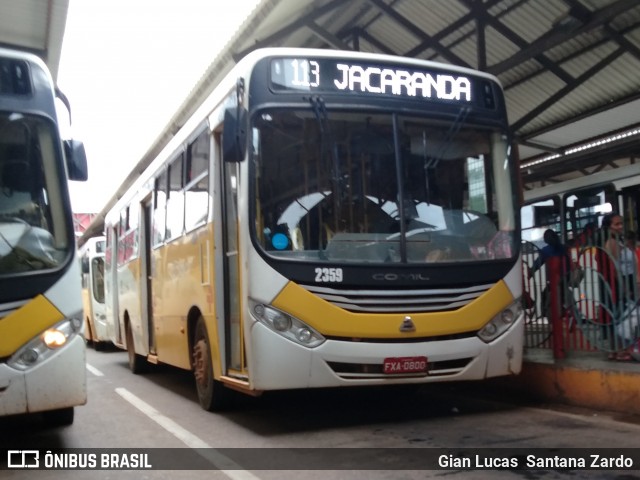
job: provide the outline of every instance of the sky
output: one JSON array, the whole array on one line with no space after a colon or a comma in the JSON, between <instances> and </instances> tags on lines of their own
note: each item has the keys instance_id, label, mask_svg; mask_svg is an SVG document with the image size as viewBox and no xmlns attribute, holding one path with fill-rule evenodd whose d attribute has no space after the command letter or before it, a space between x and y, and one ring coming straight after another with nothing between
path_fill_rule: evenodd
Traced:
<instances>
[{"instance_id":1,"label":"sky","mask_svg":"<svg viewBox=\"0 0 640 480\"><path fill-rule=\"evenodd\" d=\"M257 0L70 0L57 83L71 103L71 129L65 128L63 134L84 142L88 159L89 177L88 182L70 182L71 202L75 213L97 213L102 209L165 126L219 52L236 32L240 25L257 4Z\"/></svg>"}]
</instances>

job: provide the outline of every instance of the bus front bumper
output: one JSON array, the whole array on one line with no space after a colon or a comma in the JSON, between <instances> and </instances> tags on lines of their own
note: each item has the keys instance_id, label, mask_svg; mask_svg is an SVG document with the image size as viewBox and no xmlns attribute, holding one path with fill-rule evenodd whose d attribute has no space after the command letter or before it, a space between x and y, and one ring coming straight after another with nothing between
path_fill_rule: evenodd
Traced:
<instances>
[{"instance_id":1,"label":"bus front bumper","mask_svg":"<svg viewBox=\"0 0 640 480\"><path fill-rule=\"evenodd\" d=\"M519 374L522 365L524 318L521 314L509 330L489 344L484 342L474 335L466 338L436 341L406 342L378 342L328 340L318 347L311 349L303 347L278 335L260 323L255 323L252 328L252 340L250 366L251 388L262 390L369 385L381 385L451 381L476 380L499 376ZM427 357L428 372L407 374L385 374L383 368L385 358Z\"/></svg>"},{"instance_id":2,"label":"bus front bumper","mask_svg":"<svg viewBox=\"0 0 640 480\"><path fill-rule=\"evenodd\" d=\"M67 346L41 364L24 371L14 369L5 364L0 364L0 416L38 412L52 410L85 404L87 399L86 370L86 352L85 342L81 335L76 335Z\"/></svg>"}]
</instances>

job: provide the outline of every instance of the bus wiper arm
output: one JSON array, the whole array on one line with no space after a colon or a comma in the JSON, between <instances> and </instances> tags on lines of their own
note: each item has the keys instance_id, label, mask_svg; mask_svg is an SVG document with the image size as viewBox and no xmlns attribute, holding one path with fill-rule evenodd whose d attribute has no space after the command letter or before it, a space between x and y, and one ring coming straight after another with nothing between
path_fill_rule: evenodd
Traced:
<instances>
[{"instance_id":1,"label":"bus wiper arm","mask_svg":"<svg viewBox=\"0 0 640 480\"><path fill-rule=\"evenodd\" d=\"M444 156L447 150L465 122L468 115L471 110L471 108L467 106L462 106L458 112L448 131L447 131L441 144L436 154L432 157L431 157L427 168L435 168Z\"/></svg>"},{"instance_id":2,"label":"bus wiper arm","mask_svg":"<svg viewBox=\"0 0 640 480\"><path fill-rule=\"evenodd\" d=\"M332 168L332 180L338 185L340 181L340 164L338 147L329 124L328 113L323 97L318 96L310 97L310 102L315 115L318 122L322 137L331 145L333 157ZM323 150L325 143L323 140Z\"/></svg>"},{"instance_id":3,"label":"bus wiper arm","mask_svg":"<svg viewBox=\"0 0 640 480\"><path fill-rule=\"evenodd\" d=\"M311 106L319 126L322 139L321 154L321 158L324 158L326 151L326 143L330 144L332 149L331 178L332 182L334 206L334 225L338 225L339 215L341 204L341 190L340 163L338 146L336 142L329 124L328 114L324 100L321 96L313 96L309 98Z\"/></svg>"}]
</instances>

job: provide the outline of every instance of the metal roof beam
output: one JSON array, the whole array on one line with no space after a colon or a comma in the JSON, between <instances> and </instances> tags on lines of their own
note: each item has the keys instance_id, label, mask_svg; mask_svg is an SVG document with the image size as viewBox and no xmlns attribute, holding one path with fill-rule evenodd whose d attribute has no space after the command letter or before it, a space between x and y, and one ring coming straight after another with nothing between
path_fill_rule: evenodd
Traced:
<instances>
[{"instance_id":1,"label":"metal roof beam","mask_svg":"<svg viewBox=\"0 0 640 480\"><path fill-rule=\"evenodd\" d=\"M352 46L348 45L336 36L332 34L325 29L321 27L315 22L309 22L306 26L313 32L335 49L344 50L353 50Z\"/></svg>"},{"instance_id":2,"label":"metal roof beam","mask_svg":"<svg viewBox=\"0 0 640 480\"><path fill-rule=\"evenodd\" d=\"M637 0L618 0L618 1L593 13L591 21L581 27L568 31L553 30L532 43L528 47L521 50L506 60L490 67L488 71L494 75L498 75L552 48L581 34L597 28L610 21L617 16L638 5Z\"/></svg>"},{"instance_id":3,"label":"metal roof beam","mask_svg":"<svg viewBox=\"0 0 640 480\"><path fill-rule=\"evenodd\" d=\"M395 52L371 35L365 30L358 30L357 36L364 39L368 42L375 46L380 52L393 55L398 53Z\"/></svg>"},{"instance_id":4,"label":"metal roof beam","mask_svg":"<svg viewBox=\"0 0 640 480\"><path fill-rule=\"evenodd\" d=\"M640 49L633 44L619 32L609 25L605 25L605 30L610 37L617 43L624 48L631 54L635 57L640 60Z\"/></svg>"},{"instance_id":5,"label":"metal roof beam","mask_svg":"<svg viewBox=\"0 0 640 480\"><path fill-rule=\"evenodd\" d=\"M477 4L468 0L463 0L463 4L469 8L477 19L481 19L488 25L492 27L499 33L517 46L520 50L525 49L529 46L529 43L514 31L506 26L494 16L488 14L487 10L482 8ZM545 56L542 52L538 52L533 56L540 64L559 78L566 84L573 82L574 78L558 65ZM486 66L480 70L486 70ZM480 47L478 41L478 48Z\"/></svg>"},{"instance_id":6,"label":"metal roof beam","mask_svg":"<svg viewBox=\"0 0 640 480\"><path fill-rule=\"evenodd\" d=\"M315 21L319 17L340 7L344 6L344 0L334 0L311 12L261 40L256 42L250 47L242 51L232 55L235 63L252 51L260 48L273 46L279 40L297 31L304 27L308 27L310 23Z\"/></svg>"},{"instance_id":7,"label":"metal roof beam","mask_svg":"<svg viewBox=\"0 0 640 480\"><path fill-rule=\"evenodd\" d=\"M593 51L605 44L611 42L612 38L610 37L605 37L580 50L573 52L559 60L558 64L567 62L572 60L585 54L585 53ZM540 69L522 77L508 84L502 84L505 91L514 88L519 85L526 83L530 81L537 76L545 73L545 70ZM628 27L621 31L617 31L617 35L622 37L638 27L635 24L634 26ZM632 45L633 48L636 48Z\"/></svg>"},{"instance_id":8,"label":"metal roof beam","mask_svg":"<svg viewBox=\"0 0 640 480\"><path fill-rule=\"evenodd\" d=\"M447 26L439 32L431 37L429 37L417 46L405 53L405 56L414 57L418 55L428 48L431 48L434 43L440 44L440 41L448 36L468 23L474 21L474 12L470 12ZM486 10L501 2L503 0L493 0L483 5ZM447 47L447 48L451 49L457 42ZM471 35L465 35L461 38L466 39Z\"/></svg>"},{"instance_id":9,"label":"metal roof beam","mask_svg":"<svg viewBox=\"0 0 640 480\"><path fill-rule=\"evenodd\" d=\"M455 64L462 66L469 66L465 61L456 55L449 49L445 47L440 43L435 41L420 28L393 9L389 7L381 0L367 0L418 38L429 43L430 47L437 51L442 56Z\"/></svg>"},{"instance_id":10,"label":"metal roof beam","mask_svg":"<svg viewBox=\"0 0 640 480\"><path fill-rule=\"evenodd\" d=\"M626 52L624 48L620 47L581 75L573 82L567 85L558 91L544 102L512 124L513 131L517 131L565 96L575 88L599 71L605 68L609 65L616 59Z\"/></svg>"},{"instance_id":11,"label":"metal roof beam","mask_svg":"<svg viewBox=\"0 0 640 480\"><path fill-rule=\"evenodd\" d=\"M433 36L424 38L422 42L412 49L406 52L404 55L410 57L415 57L429 48L434 48L434 45L441 45L439 41L471 21L473 21L473 14L470 13L454 22Z\"/></svg>"},{"instance_id":12,"label":"metal roof beam","mask_svg":"<svg viewBox=\"0 0 640 480\"><path fill-rule=\"evenodd\" d=\"M568 119L550 125L521 137L522 141L528 141L530 139L575 123L611 109L616 108L640 99L640 92L626 97L620 98L614 101L585 112L583 112L579 115L575 115Z\"/></svg>"},{"instance_id":13,"label":"metal roof beam","mask_svg":"<svg viewBox=\"0 0 640 480\"><path fill-rule=\"evenodd\" d=\"M551 153L558 154L562 154L564 150L563 148L551 147L547 145L522 139L520 138L516 138L516 142L521 145L544 151Z\"/></svg>"},{"instance_id":14,"label":"metal roof beam","mask_svg":"<svg viewBox=\"0 0 640 480\"><path fill-rule=\"evenodd\" d=\"M474 3L471 8L475 18L476 42L477 68L482 71L485 71L487 66L486 41L486 27L488 23L486 11L482 9L480 3Z\"/></svg>"}]
</instances>

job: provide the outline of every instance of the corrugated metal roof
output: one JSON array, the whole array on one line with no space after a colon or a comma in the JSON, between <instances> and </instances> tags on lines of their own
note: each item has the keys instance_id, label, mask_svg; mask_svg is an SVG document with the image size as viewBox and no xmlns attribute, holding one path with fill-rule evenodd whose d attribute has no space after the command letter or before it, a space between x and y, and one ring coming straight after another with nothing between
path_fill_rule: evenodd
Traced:
<instances>
[{"instance_id":1,"label":"corrugated metal roof","mask_svg":"<svg viewBox=\"0 0 640 480\"><path fill-rule=\"evenodd\" d=\"M504 86L510 119L520 146L520 155L525 162L582 142L640 123L640 115L623 106L640 99L640 3L636 0L491 0L480 2L469 0L306 0L264 0L255 11L266 19L257 26L244 27L228 45L228 52L236 58L256 47L282 45L336 48L333 38L354 49L411 56L483 69L498 76ZM597 120L607 109L613 109L607 116L612 123L601 123ZM620 155L640 155L637 140L632 151L624 150ZM545 166L538 177L552 174L551 167ZM577 120L581 122L574 129L569 126ZM484 50L479 32L484 32ZM557 129L562 129L562 136L553 134ZM213 63L217 69L221 66L217 59ZM295 12L287 17L284 11ZM585 117L592 117L593 125Z\"/></svg>"}]
</instances>

